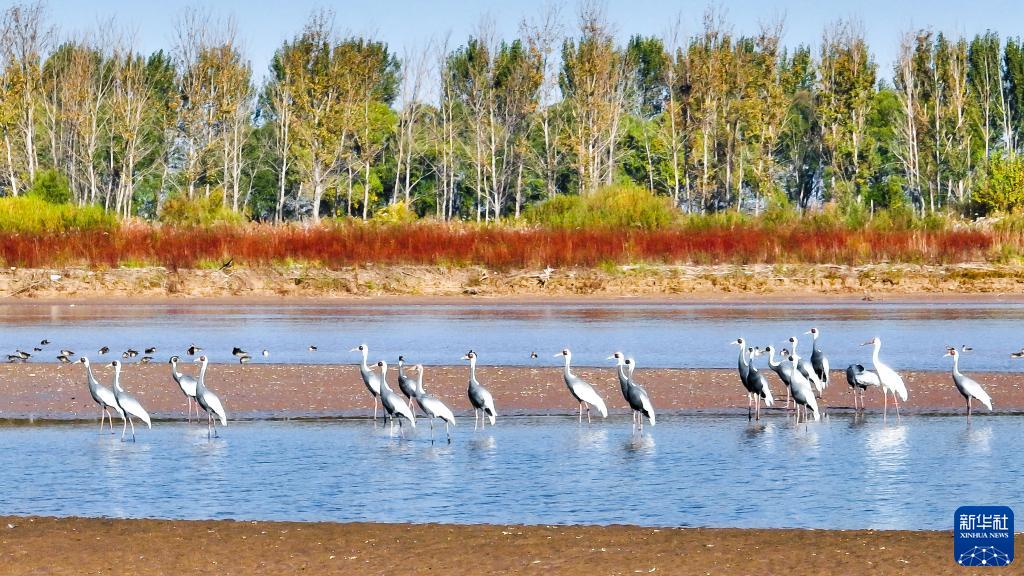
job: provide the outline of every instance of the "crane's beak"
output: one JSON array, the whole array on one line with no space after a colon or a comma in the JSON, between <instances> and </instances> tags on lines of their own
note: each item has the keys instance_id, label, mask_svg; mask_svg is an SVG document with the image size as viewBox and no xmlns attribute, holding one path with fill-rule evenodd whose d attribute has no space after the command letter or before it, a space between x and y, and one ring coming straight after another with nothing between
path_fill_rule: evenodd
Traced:
<instances>
[{"instance_id":1,"label":"crane's beak","mask_svg":"<svg viewBox=\"0 0 1024 576\"><path fill-rule=\"evenodd\" d=\"M112 367L114 366L113 362L106 364L105 367Z\"/></svg>"},{"instance_id":2,"label":"crane's beak","mask_svg":"<svg viewBox=\"0 0 1024 576\"><path fill-rule=\"evenodd\" d=\"M552 356L555 357L563 356L563 354L562 353L558 353Z\"/></svg>"},{"instance_id":3,"label":"crane's beak","mask_svg":"<svg viewBox=\"0 0 1024 576\"><path fill-rule=\"evenodd\" d=\"M357 352L358 350L358 348L353 348L348 351L350 352Z\"/></svg>"},{"instance_id":4,"label":"crane's beak","mask_svg":"<svg viewBox=\"0 0 1024 576\"><path fill-rule=\"evenodd\" d=\"M860 345L863 346L871 345L875 342L872 340L865 342Z\"/></svg>"},{"instance_id":5,"label":"crane's beak","mask_svg":"<svg viewBox=\"0 0 1024 576\"><path fill-rule=\"evenodd\" d=\"M812 335L813 333L812 331L808 331L803 334L807 335Z\"/></svg>"},{"instance_id":6,"label":"crane's beak","mask_svg":"<svg viewBox=\"0 0 1024 576\"><path fill-rule=\"evenodd\" d=\"M727 344L732 345L738 345L740 344L738 340L734 341L731 341Z\"/></svg>"},{"instance_id":7,"label":"crane's beak","mask_svg":"<svg viewBox=\"0 0 1024 576\"><path fill-rule=\"evenodd\" d=\"M468 360L472 359L467 355L465 355L460 359L464 360Z\"/></svg>"},{"instance_id":8,"label":"crane's beak","mask_svg":"<svg viewBox=\"0 0 1024 576\"><path fill-rule=\"evenodd\" d=\"M616 356L613 355L606 358L608 360L612 360L616 359Z\"/></svg>"}]
</instances>

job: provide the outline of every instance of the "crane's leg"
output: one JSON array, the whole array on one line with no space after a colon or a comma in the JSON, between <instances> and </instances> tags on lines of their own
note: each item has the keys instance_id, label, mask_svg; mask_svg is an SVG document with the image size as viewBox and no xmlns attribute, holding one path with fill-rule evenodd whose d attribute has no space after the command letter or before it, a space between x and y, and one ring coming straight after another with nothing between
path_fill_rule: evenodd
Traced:
<instances>
[{"instance_id":1,"label":"crane's leg","mask_svg":"<svg viewBox=\"0 0 1024 576\"><path fill-rule=\"evenodd\" d=\"M434 418L430 418L430 437L432 444L434 440Z\"/></svg>"},{"instance_id":2,"label":"crane's leg","mask_svg":"<svg viewBox=\"0 0 1024 576\"><path fill-rule=\"evenodd\" d=\"M123 422L123 426L121 440L124 441L125 435L127 429L128 421L131 418L126 414L125 414Z\"/></svg>"},{"instance_id":3,"label":"crane's leg","mask_svg":"<svg viewBox=\"0 0 1024 576\"><path fill-rule=\"evenodd\" d=\"M968 408L968 419L970 419L972 412L972 407L971 398L969 395L967 400Z\"/></svg>"},{"instance_id":4,"label":"crane's leg","mask_svg":"<svg viewBox=\"0 0 1024 576\"><path fill-rule=\"evenodd\" d=\"M449 429L449 424L446 420L445 423L447 440L448 444L451 444L451 437Z\"/></svg>"},{"instance_id":5,"label":"crane's leg","mask_svg":"<svg viewBox=\"0 0 1024 576\"><path fill-rule=\"evenodd\" d=\"M582 422L583 404L581 401L579 404L579 424L583 423Z\"/></svg>"},{"instance_id":6,"label":"crane's leg","mask_svg":"<svg viewBox=\"0 0 1024 576\"><path fill-rule=\"evenodd\" d=\"M479 409L474 408L474 431L478 430Z\"/></svg>"},{"instance_id":7,"label":"crane's leg","mask_svg":"<svg viewBox=\"0 0 1024 576\"><path fill-rule=\"evenodd\" d=\"M131 425L132 437L132 443L136 442L136 440L134 428L134 424L130 416L127 418Z\"/></svg>"},{"instance_id":8,"label":"crane's leg","mask_svg":"<svg viewBox=\"0 0 1024 576\"><path fill-rule=\"evenodd\" d=\"M400 431L400 438L402 439L406 438L404 436L404 424L402 418L398 418L399 425Z\"/></svg>"},{"instance_id":9,"label":"crane's leg","mask_svg":"<svg viewBox=\"0 0 1024 576\"><path fill-rule=\"evenodd\" d=\"M588 424L591 424L591 416L590 405L587 403L583 403L586 407L586 411L588 418Z\"/></svg>"},{"instance_id":10,"label":"crane's leg","mask_svg":"<svg viewBox=\"0 0 1024 576\"><path fill-rule=\"evenodd\" d=\"M378 398L375 394L374 397L374 417L373 415L374 422L376 425L378 410Z\"/></svg>"},{"instance_id":11,"label":"crane's leg","mask_svg":"<svg viewBox=\"0 0 1024 576\"><path fill-rule=\"evenodd\" d=\"M791 392L789 387L788 386L786 387L787 391L787 397L786 408L788 409L790 408L791 396Z\"/></svg>"},{"instance_id":12,"label":"crane's leg","mask_svg":"<svg viewBox=\"0 0 1024 576\"><path fill-rule=\"evenodd\" d=\"M883 397L884 401L883 410L883 419L885 419L887 415L887 402L888 394L883 388Z\"/></svg>"},{"instance_id":13,"label":"crane's leg","mask_svg":"<svg viewBox=\"0 0 1024 576\"><path fill-rule=\"evenodd\" d=\"M106 408L102 408L101 413L101 420L99 426L99 433L102 434L102 428L104 420L104 415L106 411Z\"/></svg>"},{"instance_id":14,"label":"crane's leg","mask_svg":"<svg viewBox=\"0 0 1024 576\"><path fill-rule=\"evenodd\" d=\"M894 401L897 417L898 418L900 417L898 400L895 390L893 393Z\"/></svg>"},{"instance_id":15,"label":"crane's leg","mask_svg":"<svg viewBox=\"0 0 1024 576\"><path fill-rule=\"evenodd\" d=\"M752 401L751 394L749 393L747 394L748 400L748 421L751 420L751 407Z\"/></svg>"}]
</instances>

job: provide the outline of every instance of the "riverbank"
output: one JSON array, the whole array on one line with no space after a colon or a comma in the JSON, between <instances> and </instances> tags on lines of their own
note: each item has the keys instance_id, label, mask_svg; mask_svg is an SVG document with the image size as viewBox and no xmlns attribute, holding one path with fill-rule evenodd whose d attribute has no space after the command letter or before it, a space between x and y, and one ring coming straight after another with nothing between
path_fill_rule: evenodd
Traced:
<instances>
[{"instance_id":1,"label":"riverbank","mask_svg":"<svg viewBox=\"0 0 1024 576\"><path fill-rule=\"evenodd\" d=\"M584 297L679 297L720 300L746 296L800 298L820 296L871 299L902 297L938 297L969 294L1024 296L1024 266L981 263L938 265L882 264L856 266L836 265L653 265L497 270L476 266L438 266L372 265L336 269L299 265L252 268L238 267L172 270L156 267L96 269L68 268L42 269L5 269L0 272L0 296L21 299L201 298L264 299L297 298L436 297L442 296L559 298Z\"/></svg>"},{"instance_id":2,"label":"riverbank","mask_svg":"<svg viewBox=\"0 0 1024 576\"><path fill-rule=\"evenodd\" d=\"M206 383L222 397L232 419L360 417L372 414L373 403L355 365L240 364L214 364L208 370ZM0 364L0 420L90 420L99 415L86 387L84 369L80 364ZM747 398L734 370L639 369L634 377L649 391L659 414L693 411L709 413L741 413L747 410ZM578 407L565 388L560 367L503 367L479 366L478 378L493 394L500 417L519 414L573 414ZM122 384L158 419L179 419L185 416L185 398L171 378L168 364L162 362L143 365L127 364L122 373ZM903 413L959 413L966 409L947 372L906 372L902 373L911 395L901 407ZM432 394L446 400L460 419L473 417L466 395L467 366L430 366L424 379ZM984 385L993 398L998 413L1024 412L1024 374L1001 372L971 374ZM612 368L577 367L574 372L594 385L614 414L629 414ZM852 411L852 397L843 372L832 371L832 384L825 392L820 406L827 411ZM773 392L780 401L768 414L784 412L786 390L774 374L767 374ZM867 409L872 412L882 410L882 394L875 388L867 394ZM112 378L112 369L93 365L97 378L108 384ZM182 369L195 370L191 364Z\"/></svg>"},{"instance_id":3,"label":"riverbank","mask_svg":"<svg viewBox=\"0 0 1024 576\"><path fill-rule=\"evenodd\" d=\"M793 574L971 574L977 572L953 564L952 538L949 532L707 529L662 529L622 526L530 526L370 524L86 519L0 517L0 560L6 574L95 574L113 572L159 575L192 574L212 570L219 574L387 574L415 572L449 574L554 573L572 575L651 573L688 575ZM1020 538L1016 556L1021 557Z\"/></svg>"}]
</instances>

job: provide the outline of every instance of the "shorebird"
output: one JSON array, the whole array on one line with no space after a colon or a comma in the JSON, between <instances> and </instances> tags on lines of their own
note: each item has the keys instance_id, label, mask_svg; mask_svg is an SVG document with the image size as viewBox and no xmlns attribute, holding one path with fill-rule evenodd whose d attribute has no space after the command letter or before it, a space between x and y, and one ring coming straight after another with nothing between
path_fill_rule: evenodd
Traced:
<instances>
[{"instance_id":1,"label":"shorebird","mask_svg":"<svg viewBox=\"0 0 1024 576\"><path fill-rule=\"evenodd\" d=\"M102 346L98 351L99 356L100 355L104 355L108 353L110 348L106 346Z\"/></svg>"},{"instance_id":2,"label":"shorebird","mask_svg":"<svg viewBox=\"0 0 1024 576\"><path fill-rule=\"evenodd\" d=\"M988 408L992 412L992 402L990 397L981 386L978 382L963 374L959 371L958 364L960 352L955 348L949 347L945 356L951 356L953 359L952 374L953 381L957 389L967 402L967 414L969 419L972 414L972 399L977 399Z\"/></svg>"},{"instance_id":3,"label":"shorebird","mask_svg":"<svg viewBox=\"0 0 1024 576\"><path fill-rule=\"evenodd\" d=\"M136 442L134 424L132 420L132 416L136 417L147 424L147 427L151 429L151 420L149 414L137 400L126 392L120 385L120 381L121 363L116 360L107 365L114 368L113 391L115 399L125 418L121 439L123 442L127 427L130 423L132 431L132 441Z\"/></svg>"},{"instance_id":4,"label":"shorebird","mask_svg":"<svg viewBox=\"0 0 1024 576\"><path fill-rule=\"evenodd\" d=\"M186 349L187 354L191 356L193 356L197 353L202 352L202 349L195 345L195 344L191 344L189 348Z\"/></svg>"},{"instance_id":5,"label":"shorebird","mask_svg":"<svg viewBox=\"0 0 1024 576\"><path fill-rule=\"evenodd\" d=\"M145 354L149 355L153 354L157 352L157 348L155 347L149 347L144 350Z\"/></svg>"},{"instance_id":6,"label":"shorebird","mask_svg":"<svg viewBox=\"0 0 1024 576\"><path fill-rule=\"evenodd\" d=\"M317 346L313 345L308 346L308 350L314 352L318 350Z\"/></svg>"},{"instance_id":7,"label":"shorebird","mask_svg":"<svg viewBox=\"0 0 1024 576\"><path fill-rule=\"evenodd\" d=\"M56 357L59 362L63 364L67 364L72 362L71 360L68 356L61 354Z\"/></svg>"},{"instance_id":8,"label":"shorebird","mask_svg":"<svg viewBox=\"0 0 1024 576\"><path fill-rule=\"evenodd\" d=\"M227 427L227 414L219 397L205 386L205 375L208 364L208 360L206 356L202 355L192 362L200 363L200 370L196 390L196 401L206 412L208 416L208 438L211 438L211 427L213 436L220 436L217 432L215 416L220 419L222 426Z\"/></svg>"},{"instance_id":9,"label":"shorebird","mask_svg":"<svg viewBox=\"0 0 1024 576\"><path fill-rule=\"evenodd\" d=\"M564 364L563 377L567 387L572 395L579 402L579 420L580 424L585 406L589 423L591 422L590 407L594 406L605 419L608 413L604 402L591 385L575 375L571 371L571 352L567 347L560 352L554 355L554 357L562 356L564 359Z\"/></svg>"},{"instance_id":10,"label":"shorebird","mask_svg":"<svg viewBox=\"0 0 1024 576\"><path fill-rule=\"evenodd\" d=\"M44 339L40 341L40 345L43 346L49 345L51 343L50 340L46 339Z\"/></svg>"},{"instance_id":11,"label":"shorebird","mask_svg":"<svg viewBox=\"0 0 1024 576\"><path fill-rule=\"evenodd\" d=\"M398 420L400 431L400 437L404 438L404 431L402 419L408 420L414 429L415 427L415 417L410 407L404 403L401 397L391 389L386 380L387 368L387 363L384 361L378 361L377 366L381 369L380 378L380 395L381 403L388 415L391 421L391 434L393 435L394 420Z\"/></svg>"},{"instance_id":12,"label":"shorebird","mask_svg":"<svg viewBox=\"0 0 1024 576\"><path fill-rule=\"evenodd\" d=\"M817 328L813 327L806 333L812 335L812 344L811 365L815 374L821 383L821 389L824 390L829 385L829 374L830 368L828 359L819 346L818 339L821 333Z\"/></svg>"},{"instance_id":13,"label":"shorebird","mask_svg":"<svg viewBox=\"0 0 1024 576\"><path fill-rule=\"evenodd\" d=\"M451 444L451 438L449 425L454 426L455 422L454 414L444 403L435 397L426 393L423 386L423 380L424 370L422 364L418 364L414 367L417 373L417 379L415 383L415 398L421 409L428 417L430 422L431 436L433 442L433 420L438 417L445 422L447 442Z\"/></svg>"},{"instance_id":14,"label":"shorebird","mask_svg":"<svg viewBox=\"0 0 1024 576\"><path fill-rule=\"evenodd\" d=\"M177 364L180 359L175 355L169 359L172 377L183 393L186 397L187 405L187 421L191 422L192 407L196 397L198 381L193 376L179 372L177 368ZM198 404L196 404L196 413L198 421Z\"/></svg>"},{"instance_id":15,"label":"shorebird","mask_svg":"<svg viewBox=\"0 0 1024 576\"><path fill-rule=\"evenodd\" d=\"M864 409L864 401L863 397L868 387L876 387L880 386L880 381L876 373L866 370L864 366L860 364L851 364L846 370L846 375L847 381L853 392L855 401L854 409L858 410L858 388L860 391L860 409Z\"/></svg>"},{"instance_id":16,"label":"shorebird","mask_svg":"<svg viewBox=\"0 0 1024 576\"><path fill-rule=\"evenodd\" d=\"M129 348L122 354L123 358L133 358L139 354L139 352L138 351L131 348Z\"/></svg>"},{"instance_id":17,"label":"shorebird","mask_svg":"<svg viewBox=\"0 0 1024 576\"><path fill-rule=\"evenodd\" d=\"M87 357L82 356L78 361L86 367L87 383L90 394L95 402L100 406L101 410L100 433L102 433L102 427L105 416L108 420L110 428L110 432L113 433L112 422L112 417L108 408L112 408L124 419L124 413L118 405L113 391L105 387L96 380L92 371L90 362Z\"/></svg>"},{"instance_id":18,"label":"shorebird","mask_svg":"<svg viewBox=\"0 0 1024 576\"><path fill-rule=\"evenodd\" d=\"M873 345L872 362L879 379L880 385L883 391L884 401L883 416L885 416L887 411L887 402L888 394L892 393L896 407L897 417L899 417L899 407L897 396L902 400L906 401L908 397L908 392L904 382L900 375L887 365L879 360L879 351L881 346L881 342L880 338L876 337L866 342L861 346Z\"/></svg>"},{"instance_id":19,"label":"shorebird","mask_svg":"<svg viewBox=\"0 0 1024 576\"><path fill-rule=\"evenodd\" d=\"M364 384L374 399L374 422L376 422L377 414L378 399L380 395L380 378L370 367L367 362L368 356L368 347L365 343L358 346L350 350L350 352L360 352L362 355L362 362L359 369Z\"/></svg>"},{"instance_id":20,"label":"shorebird","mask_svg":"<svg viewBox=\"0 0 1024 576\"><path fill-rule=\"evenodd\" d=\"M64 349L60 350L61 355L62 354L70 357L75 355L75 352L69 349Z\"/></svg>"},{"instance_id":21,"label":"shorebird","mask_svg":"<svg viewBox=\"0 0 1024 576\"><path fill-rule=\"evenodd\" d=\"M153 360L153 356L144 356L140 358L139 363L140 364L147 364Z\"/></svg>"},{"instance_id":22,"label":"shorebird","mask_svg":"<svg viewBox=\"0 0 1024 576\"><path fill-rule=\"evenodd\" d=\"M238 347L234 347L232 351L232 355L236 357L240 358L244 356L249 356L248 352L247 352L241 348Z\"/></svg>"},{"instance_id":23,"label":"shorebird","mask_svg":"<svg viewBox=\"0 0 1024 576\"><path fill-rule=\"evenodd\" d=\"M495 425L496 417L496 413L494 401L490 392L479 383L476 377L476 368L477 356L475 352L471 350L461 359L470 361L470 374L467 393L471 404L474 409L474 430L477 430L477 420L479 417L482 427L486 426L486 419L489 419L492 426Z\"/></svg>"}]
</instances>

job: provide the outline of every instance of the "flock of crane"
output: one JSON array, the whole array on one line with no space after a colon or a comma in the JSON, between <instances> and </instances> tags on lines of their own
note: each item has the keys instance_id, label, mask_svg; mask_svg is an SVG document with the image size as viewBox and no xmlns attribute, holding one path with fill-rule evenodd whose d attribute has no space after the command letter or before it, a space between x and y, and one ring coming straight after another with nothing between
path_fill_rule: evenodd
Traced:
<instances>
[{"instance_id":1,"label":"flock of crane","mask_svg":"<svg viewBox=\"0 0 1024 576\"><path fill-rule=\"evenodd\" d=\"M813 337L813 348L809 360L797 355L798 338L789 337L789 347L781 350L781 361L776 361L774 346L749 347L742 337L730 343L739 346L738 372L748 398L748 419L760 419L762 401L768 408L776 403L767 379L755 364L755 358L768 354L768 365L787 389L786 409L794 402L797 421L821 420L821 411L817 401L829 384L830 368L828 359L819 346L820 330L812 327L807 333ZM435 418L444 422L447 441L451 442L451 427L455 425L455 414L442 400L426 391L423 384L424 368L420 363L407 369L404 357L398 356L397 381L400 396L388 383L388 363L382 360L373 364L369 362L369 346L362 344L350 350L363 355L359 368L363 383L374 400L374 421L378 415L378 404L383 408L393 433L397 421L400 436L404 438L404 422L416 427L417 410L429 419L432 441ZM131 439L135 440L134 417L151 428L151 418L140 402L126 391L120 382L122 364L117 359L106 365L114 369L112 389L97 382L88 357L78 359L85 367L90 394L101 410L100 431L106 419L113 434L112 409L123 419L121 439L125 440L130 425ZM854 410L863 409L866 390L875 386L883 392L883 414L887 413L888 399L891 394L899 417L899 400L907 401L908 390L901 376L878 358L882 340L876 337L863 344L873 346L872 361L874 371L867 370L862 364L851 364L846 370L847 382L854 393ZM227 413L221 399L205 384L208 356L200 355L193 362L201 364L197 378L179 371L180 356L169 358L172 378L185 396L187 419L192 421L193 407L198 421L200 409L207 415L208 437L218 436L217 422L227 427ZM634 429L643 432L644 418L654 427L656 420L654 406L646 389L634 380L635 360L619 351L607 358L614 361L622 395L631 409ZM606 404L593 386L572 372L570 349L564 349L555 355L564 359L563 377L568 390L578 403L580 424L585 411L589 424L593 407L603 418L608 416ZM495 424L497 415L493 395L476 379L477 354L471 350L461 359L469 361L468 399L474 410L474 429ZM960 350L949 346L945 355L953 358L952 375L954 384L967 403L968 417L973 412L972 401L976 399L992 411L992 400L980 384L959 371L959 355L971 349L965 345ZM236 347L233 353L243 364L250 359L249 354ZM68 363L73 351L61 350L62 362ZM186 352L192 356L202 351L194 344ZM1024 357L1023 351L1011 355L1017 358Z\"/></svg>"}]
</instances>

